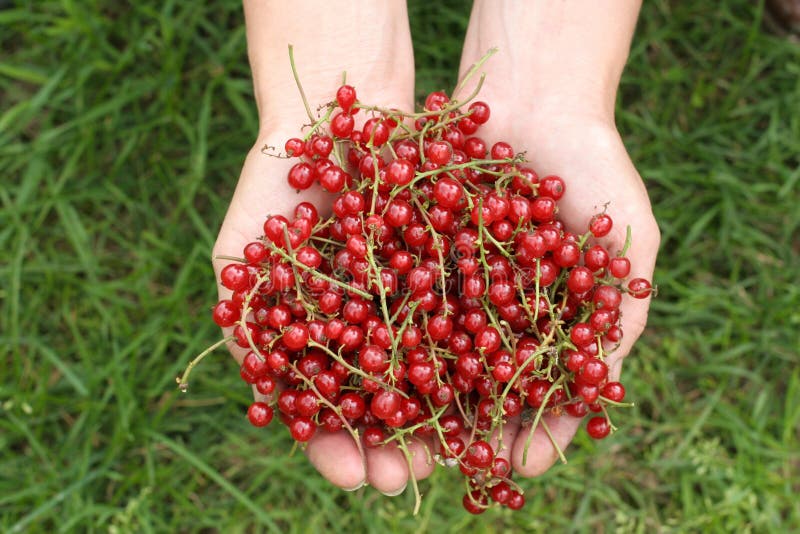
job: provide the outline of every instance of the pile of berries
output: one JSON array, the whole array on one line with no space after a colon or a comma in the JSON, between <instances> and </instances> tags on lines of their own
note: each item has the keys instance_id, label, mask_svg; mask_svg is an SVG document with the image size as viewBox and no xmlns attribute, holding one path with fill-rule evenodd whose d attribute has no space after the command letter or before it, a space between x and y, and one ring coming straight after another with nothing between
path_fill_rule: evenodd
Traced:
<instances>
[{"instance_id":1,"label":"pile of berries","mask_svg":"<svg viewBox=\"0 0 800 534\"><path fill-rule=\"evenodd\" d=\"M276 412L297 442L306 442L317 432L349 431L360 447L379 447L394 440L408 456L407 439L412 436L432 436L439 447L435 458L445 465L457 466L465 476L464 508L478 514L494 503L518 510L525 501L507 460L498 456L500 430L513 417L537 426L545 413L578 417L596 413L587 423L587 434L600 440L613 430L606 408L620 404L626 392L621 383L609 380L606 356L622 338L619 307L625 297L646 298L652 292L649 281L638 278L626 282L631 266L623 251L611 251L591 241L609 234L613 220L605 213L594 214L584 235L570 233L558 218L558 201L565 193L565 182L559 176L538 176L506 141L491 143L476 135L491 113L486 102L458 103L441 92L430 93L420 114L362 105L353 87L344 84L301 137L286 140L285 153L271 155L296 159L286 179L298 192L318 184L332 194L332 204L323 210L305 201L298 204L291 220L279 214L266 217L264 235L245 246L242 258L221 270L221 283L234 293L214 306L213 319L220 327L235 327L234 342L249 350L240 368L241 377L271 401L251 404L247 414L253 426L267 426ZM356 128L356 114L365 113L364 124Z\"/></svg>"}]
</instances>

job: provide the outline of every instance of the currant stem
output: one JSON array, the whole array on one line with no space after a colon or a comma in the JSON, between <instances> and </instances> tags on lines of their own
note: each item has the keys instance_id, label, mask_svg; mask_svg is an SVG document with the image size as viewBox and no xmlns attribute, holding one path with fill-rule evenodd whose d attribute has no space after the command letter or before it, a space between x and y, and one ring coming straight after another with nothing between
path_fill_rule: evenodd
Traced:
<instances>
[{"instance_id":1,"label":"currant stem","mask_svg":"<svg viewBox=\"0 0 800 534\"><path fill-rule=\"evenodd\" d=\"M190 362L181 376L176 378L176 382L178 385L180 391L185 393L188 389L189 384L188 379L191 372L196 365L207 355L215 350L222 345L234 340L236 336L229 336L218 341L207 348Z\"/></svg>"},{"instance_id":2,"label":"currant stem","mask_svg":"<svg viewBox=\"0 0 800 534\"><path fill-rule=\"evenodd\" d=\"M277 246L270 242L267 242L268 246L277 253L284 259L288 261L297 267L306 271L311 271L313 275L340 287L345 290L356 294L368 300L372 300L373 296L369 293L346 283L335 279L313 268L303 264Z\"/></svg>"},{"instance_id":3,"label":"currant stem","mask_svg":"<svg viewBox=\"0 0 800 534\"><path fill-rule=\"evenodd\" d=\"M304 91L301 83L299 77L294 58L293 45L289 44L288 49L290 64L293 76L299 92L301 96L305 109L310 120L313 123L315 119L311 111Z\"/></svg>"},{"instance_id":4,"label":"currant stem","mask_svg":"<svg viewBox=\"0 0 800 534\"><path fill-rule=\"evenodd\" d=\"M412 455L402 434L400 434L398 439L399 443L398 446L402 452L406 460L409 472L409 478L411 482L415 498L415 504L413 512L414 517L418 514L421 503L421 494L419 490L418 482L414 472Z\"/></svg>"},{"instance_id":5,"label":"currant stem","mask_svg":"<svg viewBox=\"0 0 800 534\"><path fill-rule=\"evenodd\" d=\"M457 93L462 90L471 77L475 75L480 68L486 63L490 57L497 53L499 49L496 46L488 50L477 62L472 65L462 79L461 79L456 88L455 93ZM482 75L480 80L473 94L464 101L468 102L478 94L482 85L485 75Z\"/></svg>"}]
</instances>

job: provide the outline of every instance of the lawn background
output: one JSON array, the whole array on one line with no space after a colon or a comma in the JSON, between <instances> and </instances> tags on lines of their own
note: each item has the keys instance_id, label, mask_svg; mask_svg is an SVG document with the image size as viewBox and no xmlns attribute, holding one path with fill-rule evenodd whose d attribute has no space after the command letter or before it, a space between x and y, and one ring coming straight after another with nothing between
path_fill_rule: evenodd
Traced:
<instances>
[{"instance_id":1,"label":"lawn background","mask_svg":"<svg viewBox=\"0 0 800 534\"><path fill-rule=\"evenodd\" d=\"M425 496L419 517L412 517L413 495L387 499L368 487L351 494L336 490L317 475L300 452L288 457L291 442L284 427L256 430L243 417L249 396L232 361L220 353L202 363L189 394L178 394L173 380L191 357L220 336L207 313L216 295L208 256L244 156L257 131L240 2L118 2L51 0L36 2L0 2L0 366L0 532L450 532L786 532L800 528L800 372L798 368L800 317L800 44L769 32L759 2L646 1L620 92L617 124L650 192L664 237L655 278L659 286L648 329L624 368L624 379L635 405L612 438L594 444L581 432L568 452L569 462L525 483L528 504L521 514L499 509L474 518L460 511L460 476L441 470L421 487ZM469 3L410 1L418 75L417 94L453 86Z\"/></svg>"}]
</instances>

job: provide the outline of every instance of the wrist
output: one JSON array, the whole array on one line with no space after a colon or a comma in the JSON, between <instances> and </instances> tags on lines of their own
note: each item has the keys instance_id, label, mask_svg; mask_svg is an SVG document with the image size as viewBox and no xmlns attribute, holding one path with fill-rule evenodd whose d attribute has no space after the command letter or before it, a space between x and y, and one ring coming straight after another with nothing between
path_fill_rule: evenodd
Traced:
<instances>
[{"instance_id":1,"label":"wrist","mask_svg":"<svg viewBox=\"0 0 800 534\"><path fill-rule=\"evenodd\" d=\"M485 92L496 99L522 106L525 113L549 116L564 112L594 116L613 124L617 87L626 62L639 8L639 2L600 4L570 1L558 2L517 2L513 0L475 0L461 61L462 73L490 48L497 47L500 51L485 64Z\"/></svg>"},{"instance_id":2,"label":"wrist","mask_svg":"<svg viewBox=\"0 0 800 534\"><path fill-rule=\"evenodd\" d=\"M411 103L414 79L414 60L405 2L372 2L368 0L356 0L349 2L322 2L318 0L299 0L295 2L266 2L262 0L244 0L247 31L248 53L262 130L279 128L285 125L294 128L309 121L289 62L288 45L293 43L296 69L312 112L333 99L345 72L347 82L358 90L360 98L377 103L405 107ZM392 96L406 91L409 102L403 102Z\"/></svg>"}]
</instances>

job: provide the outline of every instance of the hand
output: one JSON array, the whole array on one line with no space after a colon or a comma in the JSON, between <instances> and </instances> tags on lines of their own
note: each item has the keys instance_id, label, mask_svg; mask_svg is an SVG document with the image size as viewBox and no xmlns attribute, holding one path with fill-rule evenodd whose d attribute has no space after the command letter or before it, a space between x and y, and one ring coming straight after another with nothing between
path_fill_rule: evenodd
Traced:
<instances>
[{"instance_id":1,"label":"hand","mask_svg":"<svg viewBox=\"0 0 800 534\"><path fill-rule=\"evenodd\" d=\"M263 145L282 147L286 139L297 135L297 131L265 135L256 143L247 156L238 184L213 250L213 265L218 281L220 271L229 261L219 259L219 255L241 257L244 246L263 234L263 224L268 214L282 214L291 220L296 203L307 200L318 206L330 205L331 197L317 187L299 195L287 185L285 179L288 170L296 161L272 157L262 152ZM406 458L395 446L364 450L367 456L363 458L350 434L344 430L332 434L319 429L309 443L305 453L322 475L334 484L344 489L355 489L367 482L386 494L399 494L405 487L409 476ZM414 457L414 473L418 480L429 476L434 466L426 460L430 457L421 447L431 445L412 440L408 445ZM239 364L248 351L231 343L228 348ZM218 284L219 299L230 297L231 291ZM255 400L270 401L253 388ZM234 329L228 328L224 333L229 336Z\"/></svg>"},{"instance_id":2,"label":"hand","mask_svg":"<svg viewBox=\"0 0 800 534\"><path fill-rule=\"evenodd\" d=\"M641 277L651 280L660 239L660 235L643 182L631 161L613 123L592 112L580 110L573 113L560 107L558 113L531 113L520 117L516 102L493 98L490 87L478 97L491 103L492 117L479 134L489 143L504 139L518 151L527 151L527 158L540 177L552 174L560 175L566 182L566 193L559 203L559 216L568 230L578 234L586 233L591 216L605 210L612 218L614 225L610 234L596 241L607 248L612 256L622 249L625 243L627 226L631 227L632 243L626 254L632 265L630 278ZM545 472L556 460L558 453L541 425L536 429L524 462L525 448L529 438L529 428L516 421L506 426L503 442L511 445L502 454L510 457L515 471L524 476L537 476ZM618 380L622 362L645 327L650 299L636 299L626 295L620 308L624 335L620 346L608 356L611 380ZM562 416L543 416L561 451L568 446L582 421L566 414Z\"/></svg>"},{"instance_id":3,"label":"hand","mask_svg":"<svg viewBox=\"0 0 800 534\"><path fill-rule=\"evenodd\" d=\"M558 217L576 234L585 234L591 216L605 210L615 222L611 233L599 241L612 255L624 247L627 226L631 226L632 244L626 255L632 263L631 276L651 279L660 238L645 188L624 147L614 124L616 91L627 57L640 6L638 1L605 5L581 2L526 3L509 0L475 0L462 55L462 76L490 47L499 47L499 52L485 63L486 80L478 98L491 104L491 118L479 133L488 143L504 139L518 151L526 151L528 160L539 175L557 174L566 181L566 193L560 201ZM545 472L556 460L558 451L568 447L581 421L566 414L560 417L544 416L544 421L553 436L554 446L541 424L536 428L525 456L530 429L514 421L504 429L503 444L512 444L500 453L511 458L513 469L523 476L536 476ZM624 297L620 310L624 335L620 346L608 357L611 380L619 378L621 363L644 328L650 301ZM471 91L467 86L459 97Z\"/></svg>"},{"instance_id":4,"label":"hand","mask_svg":"<svg viewBox=\"0 0 800 534\"><path fill-rule=\"evenodd\" d=\"M300 134L300 126L309 122L293 78L286 51L287 43L294 43L296 65L311 109L331 100L346 70L348 83L355 87L360 100L386 108L413 109L414 62L405 3L357 1L333 4L316 0L302 0L293 3L244 0L247 25L248 49L262 128L257 141L247 156L238 184L214 248L214 258L220 255L241 257L244 246L263 234L263 224L268 214L282 214L291 220L296 203L309 200L321 209L331 204L331 196L315 188L298 195L286 182L287 171L296 161L271 157L261 152L263 145L271 145L282 151L285 141ZM347 431L329 433L319 430L309 442L305 451L313 465L333 484L345 489L354 489L366 483L387 494L398 494L406 487L410 471L405 457L394 445L362 451ZM408 443L413 457L414 474L418 480L427 477L434 469L421 441ZM231 346L231 353L240 363L247 351ZM215 259L214 266L217 277L226 261ZM367 118L363 112L355 116L357 126ZM229 291L219 286L220 298L228 297Z\"/></svg>"}]
</instances>

